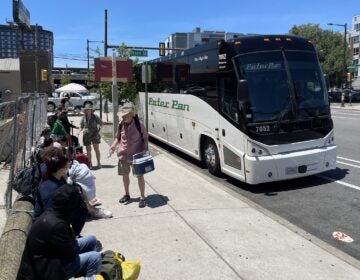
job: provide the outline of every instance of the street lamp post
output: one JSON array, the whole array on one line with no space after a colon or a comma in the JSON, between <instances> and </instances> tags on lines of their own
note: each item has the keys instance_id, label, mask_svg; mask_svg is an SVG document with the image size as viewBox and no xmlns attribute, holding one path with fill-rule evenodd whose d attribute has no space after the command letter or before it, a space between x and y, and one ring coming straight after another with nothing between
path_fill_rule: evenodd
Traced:
<instances>
[{"instance_id":1,"label":"street lamp post","mask_svg":"<svg viewBox=\"0 0 360 280\"><path fill-rule=\"evenodd\" d=\"M97 42L99 43L103 43L104 41L88 40L87 41L87 62L88 76L90 72L90 62L89 43Z\"/></svg>"},{"instance_id":2,"label":"street lamp post","mask_svg":"<svg viewBox=\"0 0 360 280\"><path fill-rule=\"evenodd\" d=\"M344 27L344 47L343 62L343 66L342 77L343 89L346 84L346 58L347 40L347 23L344 24L328 23L328 25L333 26L339 26Z\"/></svg>"},{"instance_id":3,"label":"street lamp post","mask_svg":"<svg viewBox=\"0 0 360 280\"><path fill-rule=\"evenodd\" d=\"M87 62L88 78L88 83L90 80L90 54L89 43L97 42L100 43L104 43L104 41L91 40L87 40ZM100 91L100 117L102 120L102 94Z\"/></svg>"}]
</instances>

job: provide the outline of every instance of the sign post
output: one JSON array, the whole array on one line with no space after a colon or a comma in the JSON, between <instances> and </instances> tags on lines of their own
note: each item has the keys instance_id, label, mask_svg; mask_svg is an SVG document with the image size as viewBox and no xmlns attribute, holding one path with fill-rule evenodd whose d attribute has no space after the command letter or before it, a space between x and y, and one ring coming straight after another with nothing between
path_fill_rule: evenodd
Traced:
<instances>
[{"instance_id":1,"label":"sign post","mask_svg":"<svg viewBox=\"0 0 360 280\"><path fill-rule=\"evenodd\" d=\"M146 61L144 66L143 64L142 67L142 81L145 85L145 118L146 116L145 125L145 126L148 131L148 83L151 82L151 66L146 64L148 63Z\"/></svg>"},{"instance_id":2,"label":"sign post","mask_svg":"<svg viewBox=\"0 0 360 280\"><path fill-rule=\"evenodd\" d=\"M118 122L119 121L118 118L117 114L118 110L118 99L117 82L117 78L116 59L116 55L115 50L113 50L112 57L112 94L113 114L113 139L115 139L117 130Z\"/></svg>"}]
</instances>

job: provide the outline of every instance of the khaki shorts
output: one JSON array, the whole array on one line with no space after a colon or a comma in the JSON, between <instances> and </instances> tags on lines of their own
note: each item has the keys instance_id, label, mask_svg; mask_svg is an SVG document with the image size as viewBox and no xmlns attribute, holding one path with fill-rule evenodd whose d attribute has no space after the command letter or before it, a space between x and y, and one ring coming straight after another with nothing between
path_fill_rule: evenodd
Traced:
<instances>
[{"instance_id":1,"label":"khaki shorts","mask_svg":"<svg viewBox=\"0 0 360 280\"><path fill-rule=\"evenodd\" d=\"M88 133L84 133L83 136L83 145L86 146L90 146L92 144L100 144L101 140L101 137L99 133L90 134Z\"/></svg>"},{"instance_id":2,"label":"khaki shorts","mask_svg":"<svg viewBox=\"0 0 360 280\"><path fill-rule=\"evenodd\" d=\"M119 158L118 163L118 175L122 176L127 175L129 175L130 171L131 168L132 170L132 164L125 160L120 160ZM141 177L144 175L133 175L136 177Z\"/></svg>"},{"instance_id":3,"label":"khaki shorts","mask_svg":"<svg viewBox=\"0 0 360 280\"><path fill-rule=\"evenodd\" d=\"M129 162L125 160L120 160L119 158L118 163L118 175L122 176L127 175L129 175L131 167L131 163L129 163Z\"/></svg>"}]
</instances>

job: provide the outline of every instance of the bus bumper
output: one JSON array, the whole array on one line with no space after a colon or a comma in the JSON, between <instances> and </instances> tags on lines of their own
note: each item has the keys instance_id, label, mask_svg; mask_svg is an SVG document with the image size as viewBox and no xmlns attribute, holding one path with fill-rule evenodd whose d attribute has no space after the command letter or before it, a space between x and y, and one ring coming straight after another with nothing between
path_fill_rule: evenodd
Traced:
<instances>
[{"instance_id":1,"label":"bus bumper","mask_svg":"<svg viewBox=\"0 0 360 280\"><path fill-rule=\"evenodd\" d=\"M336 145L332 145L323 148L319 148L308 150L268 156L250 157L252 156L245 155L244 160L246 183L251 184L257 184L298 178L316 174L331 170L336 168L336 152L337 148Z\"/></svg>"}]
</instances>

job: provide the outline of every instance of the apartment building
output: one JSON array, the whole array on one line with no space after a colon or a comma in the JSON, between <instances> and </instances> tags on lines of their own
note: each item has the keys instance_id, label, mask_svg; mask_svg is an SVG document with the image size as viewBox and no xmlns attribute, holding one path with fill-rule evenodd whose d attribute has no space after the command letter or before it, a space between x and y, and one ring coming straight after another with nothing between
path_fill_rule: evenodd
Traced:
<instances>
[{"instance_id":1,"label":"apartment building","mask_svg":"<svg viewBox=\"0 0 360 280\"><path fill-rule=\"evenodd\" d=\"M191 32L179 32L173 33L166 38L165 43L165 47L168 48L186 49L190 48L213 41L220 40L227 40L237 38L246 34L240 33L233 33L222 31L201 31L201 27L197 27ZM174 51L170 50L165 52L166 55L173 53Z\"/></svg>"},{"instance_id":2,"label":"apartment building","mask_svg":"<svg viewBox=\"0 0 360 280\"><path fill-rule=\"evenodd\" d=\"M349 29L348 38L349 45L352 55L352 60L354 68L352 74L352 84L353 88L358 89L360 89L360 79L359 72L360 74L359 53L360 29L360 14L358 15L354 15L352 19L352 26L350 31Z\"/></svg>"},{"instance_id":3,"label":"apartment building","mask_svg":"<svg viewBox=\"0 0 360 280\"><path fill-rule=\"evenodd\" d=\"M23 53L27 51L33 52L40 51L44 51L48 52L51 59L51 65L53 65L53 32L45 30L40 26L36 25L32 25L30 30L21 32L17 25L0 25L0 58L18 58L20 53Z\"/></svg>"}]
</instances>

